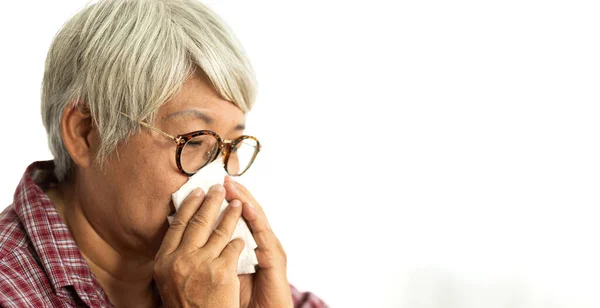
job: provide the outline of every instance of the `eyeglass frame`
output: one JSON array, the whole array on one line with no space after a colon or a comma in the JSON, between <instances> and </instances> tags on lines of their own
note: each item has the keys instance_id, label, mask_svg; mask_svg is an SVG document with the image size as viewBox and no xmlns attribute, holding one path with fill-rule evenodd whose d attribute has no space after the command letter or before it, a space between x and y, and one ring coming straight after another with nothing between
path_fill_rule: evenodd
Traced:
<instances>
[{"instance_id":1,"label":"eyeglass frame","mask_svg":"<svg viewBox=\"0 0 600 308\"><path fill-rule=\"evenodd\" d=\"M241 176L250 168L261 149L261 144L255 136L243 135L233 140L221 138L216 132L209 130L201 130L175 136L169 134L150 124L140 120L136 120L129 115L120 111L119 113L124 116L135 122L164 136L169 139L173 140L177 145L175 157L177 167L180 172L188 176L192 176L209 164L215 161L220 155L222 150L224 157L223 162L225 171L231 176ZM195 172L191 173L184 170L181 163L181 154L187 142L194 138L203 135L210 135L216 138L218 142L217 153ZM235 175L230 174L228 168L228 164L231 152L231 148L235 147L239 143L247 139L253 139L257 144L256 149L247 167L242 173Z\"/></svg>"}]
</instances>

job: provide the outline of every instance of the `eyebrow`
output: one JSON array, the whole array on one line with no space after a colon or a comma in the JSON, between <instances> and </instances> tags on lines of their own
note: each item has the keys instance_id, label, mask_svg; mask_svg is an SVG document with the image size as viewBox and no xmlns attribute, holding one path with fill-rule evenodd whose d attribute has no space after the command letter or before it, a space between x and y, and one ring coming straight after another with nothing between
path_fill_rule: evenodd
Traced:
<instances>
[{"instance_id":1,"label":"eyebrow","mask_svg":"<svg viewBox=\"0 0 600 308\"><path fill-rule=\"evenodd\" d=\"M241 123L243 124L240 124L236 125L236 127L232 130L235 131L241 131L245 130L245 124Z\"/></svg>"},{"instance_id":2,"label":"eyebrow","mask_svg":"<svg viewBox=\"0 0 600 308\"><path fill-rule=\"evenodd\" d=\"M176 116L188 115L189 114L193 115L195 118L203 121L207 124L211 125L214 121L214 119L208 115L198 110L194 109L186 109L184 110L183 110L171 113L163 117L163 120L167 120Z\"/></svg>"},{"instance_id":3,"label":"eyebrow","mask_svg":"<svg viewBox=\"0 0 600 308\"><path fill-rule=\"evenodd\" d=\"M210 125L214 123L214 119L210 116L207 114L195 109L187 109L183 110L171 113L163 117L163 120L167 120L173 117L187 115L191 115L195 117L196 119L201 120L207 124L208 125ZM242 131L246 128L244 123L240 123L242 124L238 124L234 127L233 131Z\"/></svg>"}]
</instances>

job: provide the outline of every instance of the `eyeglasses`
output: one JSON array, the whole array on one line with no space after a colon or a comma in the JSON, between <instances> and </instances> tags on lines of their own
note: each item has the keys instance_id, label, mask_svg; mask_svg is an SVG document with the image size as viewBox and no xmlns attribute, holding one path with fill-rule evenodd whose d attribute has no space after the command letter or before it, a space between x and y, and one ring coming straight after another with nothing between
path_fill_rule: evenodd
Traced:
<instances>
[{"instance_id":1,"label":"eyeglasses","mask_svg":"<svg viewBox=\"0 0 600 308\"><path fill-rule=\"evenodd\" d=\"M213 131L207 130L196 131L181 135L173 136L145 122L136 120L127 114L120 112L121 114L145 127L155 131L175 142L177 146L175 156L177 168L184 174L191 176L207 165L216 160L222 153L224 166L227 173L232 176L240 176L248 170L254 161L261 148L261 146L257 138L244 135L234 140L223 139Z\"/></svg>"}]
</instances>

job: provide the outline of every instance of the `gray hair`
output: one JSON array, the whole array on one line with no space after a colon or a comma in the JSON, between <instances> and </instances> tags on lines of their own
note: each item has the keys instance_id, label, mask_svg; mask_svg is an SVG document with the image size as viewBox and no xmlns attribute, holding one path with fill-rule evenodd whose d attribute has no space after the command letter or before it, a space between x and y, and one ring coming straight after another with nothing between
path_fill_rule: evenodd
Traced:
<instances>
[{"instance_id":1,"label":"gray hair","mask_svg":"<svg viewBox=\"0 0 600 308\"><path fill-rule=\"evenodd\" d=\"M65 181L73 169L73 162L63 143L61 131L61 117L66 108L82 108L89 112L99 132L101 144L95 160L102 165L106 158L120 143L140 129L138 124L118 114L122 111L135 119L152 122L158 109L179 91L185 80L198 68L204 72L217 92L226 100L230 101L243 111L248 113L255 100L256 84L254 72L239 42L228 27L217 15L204 5L194 0L102 0L97 3L87 6L67 22L56 36L48 52L42 88L42 119L48 135L49 148L54 156L55 174L59 181Z\"/></svg>"}]
</instances>

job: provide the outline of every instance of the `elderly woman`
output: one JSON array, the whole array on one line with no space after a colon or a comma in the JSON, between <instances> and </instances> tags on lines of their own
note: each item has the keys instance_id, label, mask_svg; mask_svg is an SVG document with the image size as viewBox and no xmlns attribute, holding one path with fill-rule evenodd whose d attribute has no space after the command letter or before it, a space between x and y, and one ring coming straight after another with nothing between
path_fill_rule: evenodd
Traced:
<instances>
[{"instance_id":1,"label":"elderly woman","mask_svg":"<svg viewBox=\"0 0 600 308\"><path fill-rule=\"evenodd\" d=\"M206 191L197 189L186 198L169 226L165 218L175 212L170 196L194 174L210 163L219 162L231 176L241 175L250 167L260 148L257 138L243 135L246 116L254 103L255 81L251 66L239 43L221 20L205 6L192 0L105 0L89 6L68 21L56 37L48 53L42 91L42 114L54 160L30 164L15 192L14 203L0 215L0 307L63 307L80 306L103 307L189 307L322 307L324 303L309 293L301 294L288 284L286 273L286 256L261 207L248 190L230 177ZM237 275L237 262L245 242L239 239L230 240L238 219L245 219L258 245L256 252L258 263L255 275ZM230 205L217 225L217 216L224 198Z\"/></svg>"}]
</instances>

